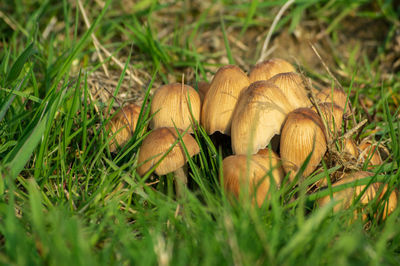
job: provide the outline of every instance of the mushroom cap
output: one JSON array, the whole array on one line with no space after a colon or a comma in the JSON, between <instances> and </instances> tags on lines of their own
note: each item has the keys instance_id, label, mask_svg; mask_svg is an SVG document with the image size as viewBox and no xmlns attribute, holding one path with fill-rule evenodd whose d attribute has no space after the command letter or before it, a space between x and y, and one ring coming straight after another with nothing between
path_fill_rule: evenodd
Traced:
<instances>
[{"instance_id":1,"label":"mushroom cap","mask_svg":"<svg viewBox=\"0 0 400 266\"><path fill-rule=\"evenodd\" d=\"M325 120L327 127L328 125L328 130L329 134L336 135L341 133L341 129L343 118L343 109L339 106L334 103L330 102L326 102L322 103L319 103L319 108L322 114L322 119ZM318 112L316 107L314 106L311 108L316 112Z\"/></svg>"},{"instance_id":2,"label":"mushroom cap","mask_svg":"<svg viewBox=\"0 0 400 266\"><path fill-rule=\"evenodd\" d=\"M342 89L336 88L332 88L328 87L323 89L316 94L316 98L321 102L327 102L334 103L340 107L344 110L346 108L345 113L348 114L350 113L349 102L347 102L347 106L346 107L347 95Z\"/></svg>"},{"instance_id":3,"label":"mushroom cap","mask_svg":"<svg viewBox=\"0 0 400 266\"><path fill-rule=\"evenodd\" d=\"M233 115L231 132L232 142L232 149L235 154L247 154L250 148L250 154L254 154L260 149L265 148L269 143L273 136L280 133L281 128L286 116L292 108L285 96L277 86L267 81L259 81L252 84L241 94Z\"/></svg>"},{"instance_id":4,"label":"mushroom cap","mask_svg":"<svg viewBox=\"0 0 400 266\"><path fill-rule=\"evenodd\" d=\"M295 68L288 62L282 59L278 58L271 58L273 59L266 60L255 65L251 71L249 75L250 83L251 83L262 80L267 80L276 75L280 73L291 72L295 72Z\"/></svg>"},{"instance_id":5,"label":"mushroom cap","mask_svg":"<svg viewBox=\"0 0 400 266\"><path fill-rule=\"evenodd\" d=\"M235 107L240 94L244 90L248 87L249 83L248 77L238 66L229 65L220 68L215 75L205 96L202 108L201 119L201 123L208 134L212 134L217 131L230 136L232 116Z\"/></svg>"},{"instance_id":6,"label":"mushroom cap","mask_svg":"<svg viewBox=\"0 0 400 266\"><path fill-rule=\"evenodd\" d=\"M349 187L337 192L333 193L333 199L337 200L341 202L334 207L334 212L344 208L349 208L352 204L355 199L363 192L367 185L357 185L354 187ZM387 184L384 184L380 182L376 182L369 185L369 186L362 195L359 202L363 205L366 205L377 197L381 200L386 193L388 188ZM356 181L368 177L375 175L369 172L361 171L357 171L359 172L348 173L341 179L336 182L331 186L335 187L344 184ZM397 196L395 192L396 191L392 191L389 196L387 201L385 203L383 218L393 212L397 205ZM318 206L323 206L327 204L331 201L330 195L324 197L317 200ZM382 189L379 187L384 186ZM363 218L366 218L365 214Z\"/></svg>"},{"instance_id":7,"label":"mushroom cap","mask_svg":"<svg viewBox=\"0 0 400 266\"><path fill-rule=\"evenodd\" d=\"M383 162L379 152L379 146L378 148L376 144L371 144L373 143L369 140L365 140L360 143L359 147L362 160L363 161L369 160L368 165L370 166L367 168L371 169L375 167L373 166L381 165Z\"/></svg>"},{"instance_id":8,"label":"mushroom cap","mask_svg":"<svg viewBox=\"0 0 400 266\"><path fill-rule=\"evenodd\" d=\"M307 95L307 92L302 79L300 75L294 72L287 72L285 73L281 73L277 74L269 79L269 81L279 87L283 93L286 97L289 103L293 106L293 110L298 108L310 106L311 103Z\"/></svg>"},{"instance_id":9,"label":"mushroom cap","mask_svg":"<svg viewBox=\"0 0 400 266\"><path fill-rule=\"evenodd\" d=\"M245 155L234 155L226 157L223 161L224 188L238 198L240 193L240 190L248 186L250 196L254 196L254 191L256 191L256 202L258 206L261 206L266 198L269 190L271 182L269 174L270 170L273 178L277 186L279 187L284 177L283 171L280 165L279 157L271 151L264 149L268 151L261 152L260 154L252 155L249 158Z\"/></svg>"},{"instance_id":10,"label":"mushroom cap","mask_svg":"<svg viewBox=\"0 0 400 266\"><path fill-rule=\"evenodd\" d=\"M107 130L112 134L116 134L114 138L110 141L110 151L113 152L117 149L118 145L123 146L132 136L135 130L141 109L141 107L135 104L129 104L118 111L118 112L110 121L107 125Z\"/></svg>"},{"instance_id":11,"label":"mushroom cap","mask_svg":"<svg viewBox=\"0 0 400 266\"><path fill-rule=\"evenodd\" d=\"M179 138L175 128L167 127L162 127L154 130L144 139L140 148L138 162L139 166L137 170L139 175L143 175L147 172L163 157L166 152L168 153L155 170L156 175L164 175L180 168L185 164L187 160L182 144L179 140ZM200 148L194 138L189 134L182 135L184 131L179 129L178 128L179 133L182 137L183 142L187 150L190 157L191 157L200 152ZM170 151L168 151L174 143L176 143Z\"/></svg>"},{"instance_id":12,"label":"mushroom cap","mask_svg":"<svg viewBox=\"0 0 400 266\"><path fill-rule=\"evenodd\" d=\"M323 125L320 117L314 111L309 108L300 108L295 110L288 115L282 130L280 145L280 150L283 167L286 173L291 172L290 176L290 180L293 180L297 172L303 164L309 154L313 151L310 160L303 173L303 176L306 177L313 172L320 162L327 149L327 144L325 135L323 129Z\"/></svg>"},{"instance_id":13,"label":"mushroom cap","mask_svg":"<svg viewBox=\"0 0 400 266\"><path fill-rule=\"evenodd\" d=\"M151 122L152 128L167 127L175 127L185 130L189 127L189 132L193 132L191 125L193 118L199 122L200 117L201 103L200 97L195 89L190 86L179 83L174 83L162 86L155 92L151 105L151 114L155 114L153 117Z\"/></svg>"},{"instance_id":14,"label":"mushroom cap","mask_svg":"<svg viewBox=\"0 0 400 266\"><path fill-rule=\"evenodd\" d=\"M356 143L351 139L346 138L344 139L343 140L343 147L342 151L349 154L355 158L357 159L359 155L359 152Z\"/></svg>"},{"instance_id":15,"label":"mushroom cap","mask_svg":"<svg viewBox=\"0 0 400 266\"><path fill-rule=\"evenodd\" d=\"M197 83L198 93L200 97L202 103L204 100L204 98L206 94L210 87L210 83L209 83L205 81L200 81Z\"/></svg>"}]
</instances>

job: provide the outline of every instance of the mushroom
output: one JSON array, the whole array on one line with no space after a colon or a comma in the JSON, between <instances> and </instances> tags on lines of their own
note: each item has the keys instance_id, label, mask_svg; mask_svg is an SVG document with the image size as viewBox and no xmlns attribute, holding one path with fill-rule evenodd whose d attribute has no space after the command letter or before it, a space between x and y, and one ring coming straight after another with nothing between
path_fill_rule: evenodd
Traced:
<instances>
[{"instance_id":1,"label":"mushroom","mask_svg":"<svg viewBox=\"0 0 400 266\"><path fill-rule=\"evenodd\" d=\"M383 161L381 157L379 152L379 148L376 144L372 144L372 142L368 140L365 140L359 145L360 153L363 162L367 161L368 160L369 169L375 168L374 167L374 166L381 165Z\"/></svg>"},{"instance_id":2,"label":"mushroom","mask_svg":"<svg viewBox=\"0 0 400 266\"><path fill-rule=\"evenodd\" d=\"M200 81L197 83L198 93L200 97L202 103L204 100L204 98L206 94L210 87L210 83L204 81Z\"/></svg>"},{"instance_id":3,"label":"mushroom","mask_svg":"<svg viewBox=\"0 0 400 266\"><path fill-rule=\"evenodd\" d=\"M350 114L349 101L347 98L347 94L341 89L337 88L325 88L316 94L316 98L321 102L327 102L334 103L340 107L344 110L346 114ZM347 101L347 106L346 104Z\"/></svg>"},{"instance_id":4,"label":"mushroom","mask_svg":"<svg viewBox=\"0 0 400 266\"><path fill-rule=\"evenodd\" d=\"M349 154L356 159L358 158L359 154L359 152L357 146L354 141L354 140L346 138L342 140L342 151L345 153Z\"/></svg>"},{"instance_id":5,"label":"mushroom","mask_svg":"<svg viewBox=\"0 0 400 266\"><path fill-rule=\"evenodd\" d=\"M162 86L155 92L151 105L151 114L154 114L151 122L152 128L167 127L175 127L185 130L189 127L189 133L193 132L192 128L190 127L194 120L199 121L200 117L201 102L200 97L195 89L190 86L179 83L174 83Z\"/></svg>"},{"instance_id":6,"label":"mushroom","mask_svg":"<svg viewBox=\"0 0 400 266\"><path fill-rule=\"evenodd\" d=\"M232 115L238 99L242 91L248 87L249 83L247 75L239 68L233 65L229 65L220 68L215 75L205 96L202 108L201 119L201 124L210 135L217 131L227 135L230 135Z\"/></svg>"},{"instance_id":7,"label":"mushroom","mask_svg":"<svg viewBox=\"0 0 400 266\"><path fill-rule=\"evenodd\" d=\"M388 185L380 182L371 183L366 189L366 185L357 185L354 187L350 187L334 193L332 196L334 200L340 201L340 204L335 205L334 210L335 212L341 209L345 208L349 208L353 203L354 199L358 198L362 192L364 192L361 197L360 200L361 205L366 205L377 197L381 200L386 193L388 189ZM368 172L363 171L353 172L354 173L345 174L343 178L333 184L333 188L334 187L359 180L364 178L373 176L375 174ZM383 215L383 219L391 213L393 212L397 205L397 196L395 192L396 191L392 191L389 196L385 204ZM330 195L324 197L317 200L318 205L321 207L327 204L332 200ZM363 214L363 218L365 219L367 215ZM381 188L382 184L385 187Z\"/></svg>"},{"instance_id":8,"label":"mushroom","mask_svg":"<svg viewBox=\"0 0 400 266\"><path fill-rule=\"evenodd\" d=\"M307 157L312 153L309 161L302 175L306 177L313 172L320 162L327 149L327 143L323 128L322 120L314 111L309 108L299 108L290 113L287 117L282 129L280 145L280 150L283 167L286 173L290 173L289 179L292 181L300 168L304 163Z\"/></svg>"},{"instance_id":9,"label":"mushroom","mask_svg":"<svg viewBox=\"0 0 400 266\"><path fill-rule=\"evenodd\" d=\"M109 132L115 136L110 142L109 147L111 152L115 152L118 146L123 146L132 136L135 130L141 109L141 107L134 104L129 104L121 109L109 122L106 127Z\"/></svg>"},{"instance_id":10,"label":"mushroom","mask_svg":"<svg viewBox=\"0 0 400 266\"><path fill-rule=\"evenodd\" d=\"M328 127L328 133L332 135L336 135L341 133L341 129L343 118L343 109L339 106L334 103L330 102L323 102L325 103L320 103L319 102L318 107L321 112L321 117L325 122ZM316 107L314 106L311 108L316 112L318 112Z\"/></svg>"},{"instance_id":11,"label":"mushroom","mask_svg":"<svg viewBox=\"0 0 400 266\"><path fill-rule=\"evenodd\" d=\"M295 68L288 62L282 59L277 58L273 58L259 63L254 66L249 75L250 83L257 82L255 81L267 80L276 75L276 74L288 72L295 72Z\"/></svg>"},{"instance_id":12,"label":"mushroom","mask_svg":"<svg viewBox=\"0 0 400 266\"><path fill-rule=\"evenodd\" d=\"M281 128L286 116L292 108L285 96L277 86L267 81L259 81L251 84L246 91L243 92L239 99L233 115L231 132L232 142L232 149L235 154L247 154L248 150L252 154L256 153L259 149L265 148L269 143L273 136L280 133Z\"/></svg>"},{"instance_id":13,"label":"mushroom","mask_svg":"<svg viewBox=\"0 0 400 266\"><path fill-rule=\"evenodd\" d=\"M249 188L249 195L253 197L255 196L255 201L258 206L261 206L267 197L271 184L270 174L271 175L276 186L279 187L284 177L283 171L280 165L279 157L273 152L267 149L265 149L258 153L249 157L245 155L233 155L226 157L223 161L223 168L224 186L225 190L232 194L238 199L241 191L245 188Z\"/></svg>"},{"instance_id":14,"label":"mushroom","mask_svg":"<svg viewBox=\"0 0 400 266\"><path fill-rule=\"evenodd\" d=\"M311 103L307 95L307 92L303 83L303 81L300 75L296 73L292 72L288 72L282 73L276 75L267 80L279 87L283 93L286 97L288 101L292 106L293 110L299 108L303 107L307 107L311 105Z\"/></svg>"},{"instance_id":15,"label":"mushroom","mask_svg":"<svg viewBox=\"0 0 400 266\"><path fill-rule=\"evenodd\" d=\"M159 163L155 169L155 173L158 175L165 175L169 173L174 172L176 180L175 182L178 197L181 193L180 186L187 184L187 175L183 167L187 160L182 144L179 140L177 132L175 128L167 127L162 127L154 130L144 139L140 148L138 162L139 167L136 169L141 177L154 167L158 163ZM189 134L181 135L185 132L183 130L177 129L182 138L183 143L187 150L189 156L192 157L200 152L200 148L194 138Z\"/></svg>"}]
</instances>

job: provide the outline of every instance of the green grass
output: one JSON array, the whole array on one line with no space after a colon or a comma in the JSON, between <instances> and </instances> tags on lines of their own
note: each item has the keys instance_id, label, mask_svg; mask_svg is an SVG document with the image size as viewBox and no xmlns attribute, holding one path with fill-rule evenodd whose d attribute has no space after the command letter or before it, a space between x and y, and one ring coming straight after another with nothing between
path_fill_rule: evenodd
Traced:
<instances>
[{"instance_id":1,"label":"green grass","mask_svg":"<svg viewBox=\"0 0 400 266\"><path fill-rule=\"evenodd\" d=\"M125 64L123 70L106 58L108 70L120 75L113 95L117 97L128 70L140 70L139 76L145 85L141 89L147 102L151 100L149 92L153 86L182 79L183 72L187 82L210 79L222 61L241 63L236 59L245 54L227 37L231 34L250 47L252 56L242 59L248 69L258 58L263 40L276 13L285 1L211 1L204 7L191 6L191 1L179 1L162 4L149 0L138 1L134 6L127 6L124 1L106 1L104 8L91 1L82 1L93 25L88 30L84 25L82 15L74 1L39 1L17 0L13 4L3 0L0 6L0 105L0 263L6 265L75 265L146 264L177 265L200 264L223 265L289 265L310 264L365 265L400 264L400 208L382 222L372 219L366 226L360 217L350 224L356 204L350 209L333 214L332 205L314 209L314 199L332 193L329 189L311 194L306 193L306 187L337 169L325 167L325 171L314 175L301 186L289 185L271 193L271 198L260 208L254 208L248 200L242 199L240 204L230 202L220 184L222 155L228 152L215 145L201 128L194 136L201 146L201 153L188 161L190 181L186 200L175 199L172 174L157 178L158 183L148 175L142 178L136 173L138 149L147 132L141 133L150 120L149 109L144 106L136 135L116 154L111 154L108 148L110 140L105 127L111 112L119 105L114 101L102 102L92 95L88 77L93 70L102 71L91 37L93 32L104 47ZM376 175L362 181L366 184L375 179L389 184L390 189L399 188L400 140L399 105L400 76L395 70L381 67L392 50L392 40L399 22L400 10L390 1L355 1L351 6L338 1L298 1L288 11L274 31L294 31L307 20L324 26L327 42L326 49L332 51L331 70L337 74L345 89L352 91L350 100L355 109L357 123L366 117L359 101L359 95L374 102L366 108L370 114L376 113L375 119L364 127L360 136L373 136L388 148L390 156L381 167L374 169ZM342 43L340 36L345 19L360 18L387 25L388 36L377 42L372 52L367 51L362 40L348 50L334 49ZM322 69L304 69L313 79L330 84L331 78ZM211 33L219 37L219 47L201 48ZM262 33L259 43L249 37L252 30ZM382 211L383 207L371 202L369 209ZM49 29L52 17L56 19L55 25Z\"/></svg>"}]
</instances>

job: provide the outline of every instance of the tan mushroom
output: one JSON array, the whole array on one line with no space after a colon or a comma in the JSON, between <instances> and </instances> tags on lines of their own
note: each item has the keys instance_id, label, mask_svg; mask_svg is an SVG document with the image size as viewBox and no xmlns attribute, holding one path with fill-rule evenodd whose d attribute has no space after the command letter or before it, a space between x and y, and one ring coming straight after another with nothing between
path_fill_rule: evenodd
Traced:
<instances>
[{"instance_id":1,"label":"tan mushroom","mask_svg":"<svg viewBox=\"0 0 400 266\"><path fill-rule=\"evenodd\" d=\"M233 194L238 199L241 191L248 189L249 194L251 197L255 197L255 201L258 206L261 206L267 197L271 184L270 173L276 186L279 187L284 177L283 171L280 165L279 157L271 151L270 152L267 148L258 154L248 157L245 155L234 155L226 157L223 161L224 187L228 192Z\"/></svg>"},{"instance_id":2,"label":"tan mushroom","mask_svg":"<svg viewBox=\"0 0 400 266\"><path fill-rule=\"evenodd\" d=\"M344 110L346 114L350 114L349 101L347 98L347 94L341 89L337 88L332 88L328 87L323 89L316 94L317 99L322 103L327 102L334 103L340 107Z\"/></svg>"},{"instance_id":3,"label":"tan mushroom","mask_svg":"<svg viewBox=\"0 0 400 266\"><path fill-rule=\"evenodd\" d=\"M175 127L185 130L189 128L189 132L193 132L191 125L193 124L193 120L198 121L200 120L201 100L196 90L190 86L179 83L175 83L162 86L155 92L151 105L151 114L154 115L151 122L152 128L167 127Z\"/></svg>"},{"instance_id":4,"label":"tan mushroom","mask_svg":"<svg viewBox=\"0 0 400 266\"><path fill-rule=\"evenodd\" d=\"M115 152L118 146L122 146L131 139L136 127L140 112L141 107L134 104L129 104L121 109L110 121L107 125L107 129L111 134L115 134L114 138L110 142L110 151Z\"/></svg>"},{"instance_id":5,"label":"tan mushroom","mask_svg":"<svg viewBox=\"0 0 400 266\"><path fill-rule=\"evenodd\" d=\"M158 166L154 169L157 175L163 175L174 172L176 180L178 180L177 186L177 195L180 191L180 184L187 185L187 176L183 168L187 160L182 144L179 139L176 129L169 127L164 127L162 128L158 128L152 131L143 141L139 153L137 172L142 176L150 170L159 162ZM188 133L183 135L184 131L177 129L182 138L183 143L187 150L189 156L192 157L200 152L200 148L194 138Z\"/></svg>"},{"instance_id":6,"label":"tan mushroom","mask_svg":"<svg viewBox=\"0 0 400 266\"><path fill-rule=\"evenodd\" d=\"M300 75L296 73L292 72L288 72L282 73L276 75L267 80L279 87L293 108L293 110L299 108L306 107L310 107L311 103L307 95L307 92L302 79Z\"/></svg>"},{"instance_id":7,"label":"tan mushroom","mask_svg":"<svg viewBox=\"0 0 400 266\"><path fill-rule=\"evenodd\" d=\"M342 151L350 155L356 159L357 159L359 155L359 151L355 142L351 139L345 138L342 142Z\"/></svg>"},{"instance_id":8,"label":"tan mushroom","mask_svg":"<svg viewBox=\"0 0 400 266\"><path fill-rule=\"evenodd\" d=\"M204 81L200 81L197 83L198 93L200 97L202 103L203 102L206 94L208 91L210 87L210 83Z\"/></svg>"},{"instance_id":9,"label":"tan mushroom","mask_svg":"<svg viewBox=\"0 0 400 266\"><path fill-rule=\"evenodd\" d=\"M372 144L372 142L368 140L366 140L361 142L359 146L361 159L362 159L362 163L368 160L369 169L373 169L374 167L382 164L383 162L379 152L379 148L376 144Z\"/></svg>"},{"instance_id":10,"label":"tan mushroom","mask_svg":"<svg viewBox=\"0 0 400 266\"><path fill-rule=\"evenodd\" d=\"M277 58L273 58L259 63L254 66L249 75L250 83L257 82L255 81L267 80L278 74L282 73L291 72L295 72L295 68L288 62L282 59Z\"/></svg>"},{"instance_id":11,"label":"tan mushroom","mask_svg":"<svg viewBox=\"0 0 400 266\"><path fill-rule=\"evenodd\" d=\"M357 185L353 187L346 188L340 191L333 193L333 199L340 202L334 206L334 211L340 211L338 210L349 208L353 204L354 200L360 196L362 192L364 192L361 197L359 201L361 205L366 205L377 197L381 200L387 191L388 185L380 182L371 183L366 189L366 185ZM346 174L343 178L333 184L333 188L334 187L359 180L364 178L373 176L374 174L369 172L359 171L352 173ZM389 195L387 202L386 200L382 218L386 218L389 214L393 212L397 205L397 196L394 190ZM321 207L329 203L332 199L330 195L324 197L317 200L318 205ZM364 220L366 218L366 214L364 212L363 216ZM382 184L385 187L381 188Z\"/></svg>"},{"instance_id":12,"label":"tan mushroom","mask_svg":"<svg viewBox=\"0 0 400 266\"><path fill-rule=\"evenodd\" d=\"M217 131L230 136L232 115L240 94L244 90L248 87L249 83L248 77L238 66L229 65L220 68L215 75L205 96L202 108L201 120L201 124L210 135Z\"/></svg>"},{"instance_id":13,"label":"tan mushroom","mask_svg":"<svg viewBox=\"0 0 400 266\"><path fill-rule=\"evenodd\" d=\"M331 102L325 102L323 103L319 103L318 107L321 112L321 117L325 122L325 123L328 127L328 134L330 134L330 136L336 136L340 134L341 134L341 129L343 118L343 109L339 106ZM317 108L314 106L311 108L316 112L318 113Z\"/></svg>"},{"instance_id":14,"label":"tan mushroom","mask_svg":"<svg viewBox=\"0 0 400 266\"><path fill-rule=\"evenodd\" d=\"M287 118L282 130L280 145L281 158L285 172L290 174L290 180L292 181L302 165L303 165L307 157L312 153L310 160L303 173L303 176L306 177L313 172L320 162L327 149L327 144L322 122L321 118L312 110L308 108L299 108L290 113Z\"/></svg>"},{"instance_id":15,"label":"tan mushroom","mask_svg":"<svg viewBox=\"0 0 400 266\"><path fill-rule=\"evenodd\" d=\"M277 86L267 81L259 81L251 84L247 90L243 92L239 99L233 115L231 135L232 139L232 149L235 154L247 154L247 152L254 154L260 149L265 148L269 143L273 136L280 133L281 128L286 116L293 108L287 100L285 96Z\"/></svg>"}]
</instances>

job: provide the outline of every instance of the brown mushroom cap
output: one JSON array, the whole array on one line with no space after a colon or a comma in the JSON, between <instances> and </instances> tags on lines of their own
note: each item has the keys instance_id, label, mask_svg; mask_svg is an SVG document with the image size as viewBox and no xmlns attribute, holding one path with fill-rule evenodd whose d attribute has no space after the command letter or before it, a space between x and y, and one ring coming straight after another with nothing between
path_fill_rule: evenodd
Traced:
<instances>
[{"instance_id":1,"label":"brown mushroom cap","mask_svg":"<svg viewBox=\"0 0 400 266\"><path fill-rule=\"evenodd\" d=\"M277 86L267 81L259 81L252 84L241 94L233 115L231 132L232 142L232 149L235 154L247 154L250 148L250 154L254 154L260 149L265 148L275 134L279 134L283 123L287 114L293 109L285 96Z\"/></svg>"},{"instance_id":2,"label":"brown mushroom cap","mask_svg":"<svg viewBox=\"0 0 400 266\"><path fill-rule=\"evenodd\" d=\"M205 81L199 81L197 84L198 89L198 93L200 97L202 103L204 100L205 96L208 91L210 87L210 83L209 83Z\"/></svg>"},{"instance_id":3,"label":"brown mushroom cap","mask_svg":"<svg viewBox=\"0 0 400 266\"><path fill-rule=\"evenodd\" d=\"M302 175L306 177L313 172L320 162L327 149L327 144L321 119L314 111L308 108L299 108L289 114L283 127L281 135L280 150L283 167L286 173L291 172L290 176L290 180L293 180L297 172L303 164L309 154L313 151L309 162Z\"/></svg>"},{"instance_id":4,"label":"brown mushroom cap","mask_svg":"<svg viewBox=\"0 0 400 266\"><path fill-rule=\"evenodd\" d=\"M155 92L151 105L151 114L155 114L153 117L151 122L152 128L167 127L175 127L185 130L189 127L189 132L193 132L191 125L193 118L199 122L201 105L200 97L195 89L190 86L179 83L174 83L162 86Z\"/></svg>"},{"instance_id":5,"label":"brown mushroom cap","mask_svg":"<svg viewBox=\"0 0 400 266\"><path fill-rule=\"evenodd\" d=\"M154 130L144 139L140 148L138 163L139 166L137 170L139 175L143 175L151 169L164 155L171 147L175 143L175 145L160 163L155 170L156 175L164 175L180 168L186 163L187 159L181 143L178 139L178 135L175 128L162 127L164 128L158 128ZM193 137L190 134L189 134L181 135L184 144L190 156L191 157L200 152L199 146ZM182 134L185 132L179 129L179 133Z\"/></svg>"},{"instance_id":6,"label":"brown mushroom cap","mask_svg":"<svg viewBox=\"0 0 400 266\"><path fill-rule=\"evenodd\" d=\"M347 188L337 192L333 193L333 199L337 200L342 202L334 206L334 212L344 208L348 208L352 205L354 200L364 191L366 185L358 185L358 186ZM375 182L370 185L361 196L360 201L361 205L366 205L375 198L378 197L382 199L386 192L388 188L387 184L384 184L380 182ZM361 171L352 173L346 174L343 178L333 184L333 187L352 182L368 177L375 175L369 172ZM397 205L397 196L394 190L390 195L385 205L383 216L384 219L388 215L393 212ZM318 206L323 206L331 201L330 195L324 197L317 200ZM380 188L383 184L384 186L382 189Z\"/></svg>"},{"instance_id":7,"label":"brown mushroom cap","mask_svg":"<svg viewBox=\"0 0 400 266\"><path fill-rule=\"evenodd\" d=\"M353 140L345 138L342 143L343 143L343 147L342 151L349 154L355 158L357 159L359 155L359 152L357 146Z\"/></svg>"},{"instance_id":8,"label":"brown mushroom cap","mask_svg":"<svg viewBox=\"0 0 400 266\"><path fill-rule=\"evenodd\" d=\"M282 59L277 58L273 58L259 63L254 66L249 75L250 83L251 83L262 80L267 80L276 75L280 73L291 72L295 72L295 68L288 62Z\"/></svg>"},{"instance_id":9,"label":"brown mushroom cap","mask_svg":"<svg viewBox=\"0 0 400 266\"><path fill-rule=\"evenodd\" d=\"M109 130L110 134L116 134L114 138L110 143L110 151L113 152L116 150L118 145L122 146L131 138L136 127L141 108L135 104L129 104L121 109L110 121L107 125L107 130Z\"/></svg>"},{"instance_id":10,"label":"brown mushroom cap","mask_svg":"<svg viewBox=\"0 0 400 266\"><path fill-rule=\"evenodd\" d=\"M300 75L296 73L292 72L288 72L282 73L276 75L267 80L279 87L283 93L286 97L289 103L293 106L293 110L298 108L310 106L311 103L307 95L307 92L303 83L303 81Z\"/></svg>"},{"instance_id":11,"label":"brown mushroom cap","mask_svg":"<svg viewBox=\"0 0 400 266\"><path fill-rule=\"evenodd\" d=\"M220 68L215 75L205 96L202 108L201 121L202 126L203 126L208 134L212 134L217 131L227 135L230 135L232 115L238 99L242 91L248 87L249 83L248 77L238 66L229 65Z\"/></svg>"},{"instance_id":12,"label":"brown mushroom cap","mask_svg":"<svg viewBox=\"0 0 400 266\"><path fill-rule=\"evenodd\" d=\"M333 88L328 87L323 89L318 93L316 95L317 98L321 103L326 102L334 103L340 107L344 110L346 108L345 112L348 114L350 113L349 102L347 102L347 106L346 103L347 99L347 95L342 89L336 88L331 89Z\"/></svg>"},{"instance_id":13,"label":"brown mushroom cap","mask_svg":"<svg viewBox=\"0 0 400 266\"><path fill-rule=\"evenodd\" d=\"M270 178L269 174L270 170L277 187L280 185L284 177L283 171L280 165L279 157L274 152L264 149L268 151L264 151L259 154L253 155L248 158L246 155L234 155L226 157L223 161L224 188L238 198L240 193L240 190L248 186L250 196L254 196L254 191L256 188L256 202L258 206L261 206L266 198L270 187Z\"/></svg>"},{"instance_id":14,"label":"brown mushroom cap","mask_svg":"<svg viewBox=\"0 0 400 266\"><path fill-rule=\"evenodd\" d=\"M374 168L374 166L381 165L383 162L379 152L379 148L376 144L372 144L372 142L368 140L364 140L366 141L361 142L359 146L360 152L361 157L363 162L367 160L368 158L369 162L368 165L370 166L369 169Z\"/></svg>"},{"instance_id":15,"label":"brown mushroom cap","mask_svg":"<svg viewBox=\"0 0 400 266\"><path fill-rule=\"evenodd\" d=\"M325 120L327 127L328 125L328 130L329 134L333 135L337 135L341 133L341 129L343 118L343 109L339 106L331 102L326 102L322 103L319 103L319 108L322 114L322 119ZM311 108L316 112L318 112L316 107L314 106Z\"/></svg>"}]
</instances>

